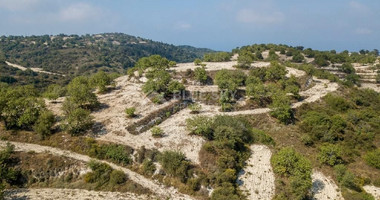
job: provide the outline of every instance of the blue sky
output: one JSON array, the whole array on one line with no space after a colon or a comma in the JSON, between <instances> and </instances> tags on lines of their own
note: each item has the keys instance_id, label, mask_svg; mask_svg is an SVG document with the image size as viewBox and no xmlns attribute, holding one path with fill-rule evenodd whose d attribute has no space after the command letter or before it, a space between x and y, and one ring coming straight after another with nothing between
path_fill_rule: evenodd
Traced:
<instances>
[{"instance_id":1,"label":"blue sky","mask_svg":"<svg viewBox=\"0 0 380 200\"><path fill-rule=\"evenodd\" d=\"M375 0L218 0L61 0L0 0L0 35L35 35L64 33L69 34L78 34L112 32L120 32L150 39L178 45L182 44L228 51L235 47L257 43L279 43L293 45L300 45L314 49L327 50L331 49L356 51L362 49L380 49L380 1Z\"/></svg>"}]
</instances>

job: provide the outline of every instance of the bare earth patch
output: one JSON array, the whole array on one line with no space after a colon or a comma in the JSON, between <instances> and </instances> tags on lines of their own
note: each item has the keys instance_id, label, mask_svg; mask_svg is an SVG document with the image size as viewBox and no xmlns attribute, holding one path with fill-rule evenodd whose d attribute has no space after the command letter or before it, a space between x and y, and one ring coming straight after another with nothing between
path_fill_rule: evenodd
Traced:
<instances>
[{"instance_id":1,"label":"bare earth patch","mask_svg":"<svg viewBox=\"0 0 380 200\"><path fill-rule=\"evenodd\" d=\"M116 200L132 199L135 200L149 200L155 197L144 195L139 195L131 193L110 192L96 191L92 191L80 189L54 189L48 188L46 189L24 189L10 190L6 191L5 196L5 200L21 200L25 199L36 200L53 200L51 199L60 200L109 200L109 199Z\"/></svg>"},{"instance_id":2,"label":"bare earth patch","mask_svg":"<svg viewBox=\"0 0 380 200\"><path fill-rule=\"evenodd\" d=\"M370 185L365 185L367 186L363 186L363 189L368 193L372 195L376 200L380 200L380 188L378 187L377 187Z\"/></svg>"},{"instance_id":3,"label":"bare earth patch","mask_svg":"<svg viewBox=\"0 0 380 200\"><path fill-rule=\"evenodd\" d=\"M336 200L343 200L343 198L340 192L338 187L330 177L326 177L325 175L318 171L314 170L312 174L312 187L313 199L316 200L329 200L333 199Z\"/></svg>"},{"instance_id":4,"label":"bare earth patch","mask_svg":"<svg viewBox=\"0 0 380 200\"><path fill-rule=\"evenodd\" d=\"M252 145L251 148L252 154L248 161L247 159L247 164L243 171L243 174L239 176L239 181L241 181L242 185L240 185L241 189L245 192L249 200L270 200L274 197L275 193L275 179L270 161L272 153L268 147L264 145Z\"/></svg>"},{"instance_id":5,"label":"bare earth patch","mask_svg":"<svg viewBox=\"0 0 380 200\"><path fill-rule=\"evenodd\" d=\"M186 129L186 119L192 116L189 109L184 109L179 112L173 115L158 126L163 130L164 134L163 138L156 138L152 137L151 131L149 130L138 135L134 135L129 133L124 129L126 136L120 136L109 133L99 138L101 140L105 140L128 145L137 148L144 146L147 148L155 148L161 151L168 150L175 150L183 152L192 162L198 163L198 154L204 142L204 138L197 136L191 136Z\"/></svg>"}]
</instances>

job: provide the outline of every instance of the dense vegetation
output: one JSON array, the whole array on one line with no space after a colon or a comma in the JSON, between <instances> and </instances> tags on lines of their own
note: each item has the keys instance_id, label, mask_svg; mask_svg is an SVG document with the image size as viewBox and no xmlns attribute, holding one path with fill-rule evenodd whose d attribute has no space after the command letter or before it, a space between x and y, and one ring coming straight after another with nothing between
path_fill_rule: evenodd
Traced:
<instances>
[{"instance_id":1,"label":"dense vegetation","mask_svg":"<svg viewBox=\"0 0 380 200\"><path fill-rule=\"evenodd\" d=\"M100 67L105 67L113 69L123 69L133 66L135 62L140 58L154 54L157 54L172 60L180 62L188 62L201 57L207 52L211 52L211 50L194 48L189 46L176 46L119 33L104 33L106 34L88 35L63 35L51 36L47 35L41 36L31 36L27 37L19 36L0 37L0 49L4 58L10 61L14 61L26 67L40 67L47 71L59 72L65 74L82 74Z\"/></svg>"}]
</instances>

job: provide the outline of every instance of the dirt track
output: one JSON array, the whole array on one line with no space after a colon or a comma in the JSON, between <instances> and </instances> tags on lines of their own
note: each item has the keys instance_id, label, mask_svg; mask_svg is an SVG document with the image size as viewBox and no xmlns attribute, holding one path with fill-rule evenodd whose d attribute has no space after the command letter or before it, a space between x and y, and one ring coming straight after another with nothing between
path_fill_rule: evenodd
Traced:
<instances>
[{"instance_id":1,"label":"dirt track","mask_svg":"<svg viewBox=\"0 0 380 200\"><path fill-rule=\"evenodd\" d=\"M155 193L159 196L164 197L168 197L176 199L192 199L190 196L182 194L172 187L169 188L164 186L149 179L148 179L141 175L128 169L106 161L97 161L105 163L109 165L113 168L122 171L127 174L129 179L139 184ZM68 157L74 159L86 162L89 162L90 160L97 160L91 158L87 156L51 147L38 145L34 144L14 142L9 142L15 146L15 151L33 151L37 153L47 152L55 155ZM0 141L0 146L5 146L7 142L3 141Z\"/></svg>"},{"instance_id":2,"label":"dirt track","mask_svg":"<svg viewBox=\"0 0 380 200\"><path fill-rule=\"evenodd\" d=\"M250 158L246 161L247 165L244 169L243 174L238 178L242 181L241 189L244 190L247 195L249 200L255 200L259 199L264 200L270 200L274 197L275 193L275 179L274 175L270 161L272 153L268 147L264 145L252 145L251 148L252 154Z\"/></svg>"},{"instance_id":3,"label":"dirt track","mask_svg":"<svg viewBox=\"0 0 380 200\"><path fill-rule=\"evenodd\" d=\"M24 189L10 190L6 191L5 196L5 200L22 200L26 199L33 200L50 200L54 199L55 200L90 200L88 199L95 200L123 200L127 199L140 200L146 200L155 199L154 197L145 195L139 195L131 193L110 192L94 191L85 190L79 189L59 189L47 188L45 189Z\"/></svg>"}]
</instances>

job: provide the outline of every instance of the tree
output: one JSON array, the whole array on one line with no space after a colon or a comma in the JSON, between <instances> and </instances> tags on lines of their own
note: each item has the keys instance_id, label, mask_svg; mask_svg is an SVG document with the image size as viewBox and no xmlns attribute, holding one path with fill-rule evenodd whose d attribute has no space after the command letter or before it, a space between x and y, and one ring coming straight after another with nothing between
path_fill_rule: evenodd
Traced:
<instances>
[{"instance_id":1,"label":"tree","mask_svg":"<svg viewBox=\"0 0 380 200\"><path fill-rule=\"evenodd\" d=\"M75 78L69 83L68 87L68 91L69 99L74 103L80 107L83 108L92 108L97 107L99 103L96 96L92 91L88 78L79 76Z\"/></svg>"},{"instance_id":2,"label":"tree","mask_svg":"<svg viewBox=\"0 0 380 200\"><path fill-rule=\"evenodd\" d=\"M242 86L244 84L246 77L246 76L243 71L237 70L233 71L229 71L225 69L218 71L215 76L215 81L219 88L219 89L223 90L236 91L238 87L238 86Z\"/></svg>"},{"instance_id":3,"label":"tree","mask_svg":"<svg viewBox=\"0 0 380 200\"><path fill-rule=\"evenodd\" d=\"M170 81L169 85L168 83L167 91L172 94L176 93L181 92L184 90L185 90L185 86L181 83L177 81L173 80L171 81Z\"/></svg>"},{"instance_id":4,"label":"tree","mask_svg":"<svg viewBox=\"0 0 380 200\"><path fill-rule=\"evenodd\" d=\"M296 53L298 54L293 55L292 61L298 63L302 63L304 60L304 56L300 53Z\"/></svg>"},{"instance_id":5,"label":"tree","mask_svg":"<svg viewBox=\"0 0 380 200\"><path fill-rule=\"evenodd\" d=\"M90 85L98 89L99 93L104 93L106 90L106 86L110 85L112 82L112 80L110 76L103 71L100 71L93 75L92 75L89 81Z\"/></svg>"},{"instance_id":6,"label":"tree","mask_svg":"<svg viewBox=\"0 0 380 200\"><path fill-rule=\"evenodd\" d=\"M343 65L342 63L341 69L344 73L351 74L355 73L355 70L351 63L344 63Z\"/></svg>"},{"instance_id":7,"label":"tree","mask_svg":"<svg viewBox=\"0 0 380 200\"><path fill-rule=\"evenodd\" d=\"M266 73L265 79L271 81L276 81L284 78L287 72L286 67L285 67L281 65L277 62L272 62L270 67L267 68Z\"/></svg>"},{"instance_id":8,"label":"tree","mask_svg":"<svg viewBox=\"0 0 380 200\"><path fill-rule=\"evenodd\" d=\"M147 77L149 78L147 82L143 85L143 89L144 93L148 94L154 92L161 93L165 93L165 95L168 91L168 84L169 84L171 80L171 76L170 75L167 71L163 70L158 70L148 74Z\"/></svg>"},{"instance_id":9,"label":"tree","mask_svg":"<svg viewBox=\"0 0 380 200\"><path fill-rule=\"evenodd\" d=\"M57 98L65 96L66 92L66 90L65 88L61 86L56 84L51 84L53 85L49 85L47 89L43 94L44 97L49 99L52 100L56 100Z\"/></svg>"},{"instance_id":10,"label":"tree","mask_svg":"<svg viewBox=\"0 0 380 200\"><path fill-rule=\"evenodd\" d=\"M272 103L270 104L271 112L270 111L271 116L275 117L276 118L281 122L285 124L289 123L293 117L293 115L292 110L290 105L290 101L287 95L281 92L279 92L272 96Z\"/></svg>"},{"instance_id":11,"label":"tree","mask_svg":"<svg viewBox=\"0 0 380 200\"><path fill-rule=\"evenodd\" d=\"M44 138L47 136L51 135L51 129L55 122L55 117L53 113L49 111L44 111L46 112L42 112L34 126L34 131L40 135L41 135L42 138Z\"/></svg>"},{"instance_id":12,"label":"tree","mask_svg":"<svg viewBox=\"0 0 380 200\"><path fill-rule=\"evenodd\" d=\"M194 72L194 76L196 80L203 84L205 84L207 81L207 77L208 79L207 73L204 67L199 67L195 68Z\"/></svg>"},{"instance_id":13,"label":"tree","mask_svg":"<svg viewBox=\"0 0 380 200\"><path fill-rule=\"evenodd\" d=\"M65 127L66 131L72 135L78 135L88 130L93 126L94 122L93 123L93 118L90 114L90 111L81 108L77 108L70 112L69 114L66 118L66 123Z\"/></svg>"},{"instance_id":14,"label":"tree","mask_svg":"<svg viewBox=\"0 0 380 200\"><path fill-rule=\"evenodd\" d=\"M27 129L31 129L35 122L37 121L40 114L45 109L45 105L43 101L39 98L37 92L34 87L30 86L20 86L13 88L6 88L1 91L0 102L0 118L5 122L5 126L7 129L18 128Z\"/></svg>"}]
</instances>

